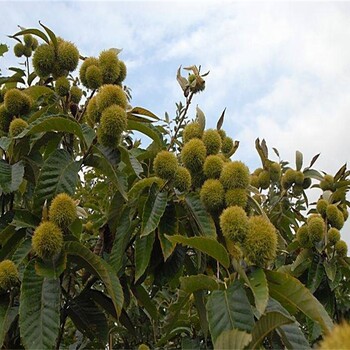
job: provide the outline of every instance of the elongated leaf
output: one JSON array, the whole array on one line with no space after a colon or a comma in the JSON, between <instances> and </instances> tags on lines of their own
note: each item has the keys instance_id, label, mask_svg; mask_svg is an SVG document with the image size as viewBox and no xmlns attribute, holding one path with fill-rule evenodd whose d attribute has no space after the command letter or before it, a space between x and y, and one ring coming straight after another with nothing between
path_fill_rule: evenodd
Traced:
<instances>
[{"instance_id":1,"label":"elongated leaf","mask_svg":"<svg viewBox=\"0 0 350 350\"><path fill-rule=\"evenodd\" d=\"M159 119L155 114L148 110L144 108L140 107L134 107L129 111L127 112L128 116L129 114L134 115L134 114L138 115L141 115L149 117L156 120L160 120Z\"/></svg>"},{"instance_id":2,"label":"elongated leaf","mask_svg":"<svg viewBox=\"0 0 350 350\"><path fill-rule=\"evenodd\" d=\"M130 228L131 224L129 214L130 216L130 208L126 207L123 211L120 220L119 224L117 228L114 242L112 248L109 260L109 264L112 266L117 274L122 266L124 253L126 248L129 241L130 233Z\"/></svg>"},{"instance_id":3,"label":"elongated leaf","mask_svg":"<svg viewBox=\"0 0 350 350\"><path fill-rule=\"evenodd\" d=\"M20 31L13 35L14 37L27 34L32 34L37 36L44 40L47 44L49 44L49 40L45 33L37 29L27 29Z\"/></svg>"},{"instance_id":4,"label":"elongated leaf","mask_svg":"<svg viewBox=\"0 0 350 350\"><path fill-rule=\"evenodd\" d=\"M220 350L222 349L233 350L231 349L243 350L250 342L252 338L252 335L244 331L242 331L237 329L233 329L231 330L227 330L221 333L217 339L214 345L214 349Z\"/></svg>"},{"instance_id":5,"label":"elongated leaf","mask_svg":"<svg viewBox=\"0 0 350 350\"><path fill-rule=\"evenodd\" d=\"M22 161L19 162L12 165L8 164L5 160L0 160L0 192L9 193L17 191L19 187L22 182L24 174L24 165Z\"/></svg>"},{"instance_id":6,"label":"elongated leaf","mask_svg":"<svg viewBox=\"0 0 350 350\"><path fill-rule=\"evenodd\" d=\"M202 130L204 130L205 129L206 121L205 115L203 111L197 105L196 108L196 122L198 122L201 129Z\"/></svg>"},{"instance_id":7,"label":"elongated leaf","mask_svg":"<svg viewBox=\"0 0 350 350\"><path fill-rule=\"evenodd\" d=\"M278 312L269 312L261 317L256 323L253 329L252 336L252 341L249 345L249 349L257 349L267 335L278 327L293 322L293 320Z\"/></svg>"},{"instance_id":8,"label":"elongated leaf","mask_svg":"<svg viewBox=\"0 0 350 350\"><path fill-rule=\"evenodd\" d=\"M59 330L60 318L60 286L59 279L49 279L36 275L34 268L34 262L32 262L25 268L21 287L19 320L19 324L21 332L21 339L26 349L54 349Z\"/></svg>"},{"instance_id":9,"label":"elongated leaf","mask_svg":"<svg viewBox=\"0 0 350 350\"><path fill-rule=\"evenodd\" d=\"M116 274L110 266L100 257L91 252L91 251L80 243L71 241L65 243L64 250L73 260L78 262L78 266L87 268L88 270L96 276L101 279L105 286L108 293L112 300L117 314L120 315L123 306L124 298L122 288Z\"/></svg>"},{"instance_id":10,"label":"elongated leaf","mask_svg":"<svg viewBox=\"0 0 350 350\"><path fill-rule=\"evenodd\" d=\"M277 332L278 332L280 336L282 341L287 349L298 349L302 350L306 349L310 349L309 344L300 328L299 324L295 321L294 323L288 324L283 325L277 328ZM281 313L288 318L293 318L284 307L277 301L271 298L268 300L267 312L276 312Z\"/></svg>"},{"instance_id":11,"label":"elongated leaf","mask_svg":"<svg viewBox=\"0 0 350 350\"><path fill-rule=\"evenodd\" d=\"M334 281L336 275L337 267L334 261L332 262L330 262L324 261L324 268L328 278L330 281Z\"/></svg>"},{"instance_id":12,"label":"elongated leaf","mask_svg":"<svg viewBox=\"0 0 350 350\"><path fill-rule=\"evenodd\" d=\"M151 187L147 201L145 203L143 211L141 237L149 235L152 232L158 227L161 218L165 210L167 203L167 192L165 191L162 192L157 189L157 185L155 184Z\"/></svg>"},{"instance_id":13,"label":"elongated leaf","mask_svg":"<svg viewBox=\"0 0 350 350\"><path fill-rule=\"evenodd\" d=\"M217 130L220 130L223 124L224 120L225 112L226 112L226 108L225 108L222 113L217 123Z\"/></svg>"},{"instance_id":14,"label":"elongated leaf","mask_svg":"<svg viewBox=\"0 0 350 350\"><path fill-rule=\"evenodd\" d=\"M25 89L26 94L27 94L33 98L35 100L39 100L37 99L41 98L46 95L53 95L54 93L54 91L48 87L36 85L37 86L32 86ZM37 112L39 116L47 111L47 108L42 108ZM32 115L29 120L29 122L33 122L33 121L38 118L33 119L33 115ZM38 113L39 111L43 113Z\"/></svg>"},{"instance_id":15,"label":"elongated leaf","mask_svg":"<svg viewBox=\"0 0 350 350\"><path fill-rule=\"evenodd\" d=\"M159 186L161 181L158 177L148 177L150 178L145 178L140 180L135 183L129 191L128 194L129 202L137 200L138 198L145 189L152 186L153 183L158 183Z\"/></svg>"},{"instance_id":16,"label":"elongated leaf","mask_svg":"<svg viewBox=\"0 0 350 350\"><path fill-rule=\"evenodd\" d=\"M224 246L215 239L210 237L187 237L180 235L175 235L171 236L165 235L168 240L175 243L180 243L196 249L211 256L219 262L225 267L228 268L230 261L229 256Z\"/></svg>"},{"instance_id":17,"label":"elongated leaf","mask_svg":"<svg viewBox=\"0 0 350 350\"><path fill-rule=\"evenodd\" d=\"M264 313L268 300L269 296L269 292L266 277L264 271L260 268L258 268L251 273L248 278L249 278L250 283L249 285L254 295L255 302L257 310L262 314Z\"/></svg>"},{"instance_id":18,"label":"elongated leaf","mask_svg":"<svg viewBox=\"0 0 350 350\"><path fill-rule=\"evenodd\" d=\"M146 236L137 238L135 244L135 265L136 269L135 274L135 281L137 281L143 274L145 272L150 260L152 250L155 237L155 235L153 231L152 233Z\"/></svg>"},{"instance_id":19,"label":"elongated leaf","mask_svg":"<svg viewBox=\"0 0 350 350\"><path fill-rule=\"evenodd\" d=\"M81 129L84 137L85 145L86 143L86 148L89 148L92 144L92 143L96 136L95 131L90 127L86 124L81 124Z\"/></svg>"},{"instance_id":20,"label":"elongated leaf","mask_svg":"<svg viewBox=\"0 0 350 350\"><path fill-rule=\"evenodd\" d=\"M40 211L45 200L49 201L57 194L64 192L70 195L72 195L75 191L78 179L78 173L80 169L81 161L74 161L67 151L62 149L58 149L51 154L46 160L41 170L35 190L34 195L34 210Z\"/></svg>"},{"instance_id":21,"label":"elongated leaf","mask_svg":"<svg viewBox=\"0 0 350 350\"><path fill-rule=\"evenodd\" d=\"M127 200L126 185L123 180L122 175L116 168L113 163L112 165L111 159L104 149L94 146L92 148L94 153L98 155L99 156L97 164L93 164L92 166L96 167L103 171L113 182L114 183L125 200ZM115 160L114 158L112 161L114 162Z\"/></svg>"},{"instance_id":22,"label":"elongated leaf","mask_svg":"<svg viewBox=\"0 0 350 350\"><path fill-rule=\"evenodd\" d=\"M6 152L9 148L13 140L12 138L3 136L3 137L0 138L0 148Z\"/></svg>"},{"instance_id":23,"label":"elongated leaf","mask_svg":"<svg viewBox=\"0 0 350 350\"><path fill-rule=\"evenodd\" d=\"M93 300L85 295L81 295L74 299L69 302L69 307L67 310L68 315L79 330L86 336L91 340L98 339L102 346L107 343L108 335L108 326L106 318L104 314L97 306Z\"/></svg>"},{"instance_id":24,"label":"elongated leaf","mask_svg":"<svg viewBox=\"0 0 350 350\"><path fill-rule=\"evenodd\" d=\"M17 266L19 265L23 262L30 252L32 247L31 244L31 239L29 238L27 239L25 239L21 242L16 250L13 255L11 259Z\"/></svg>"},{"instance_id":25,"label":"elongated leaf","mask_svg":"<svg viewBox=\"0 0 350 350\"><path fill-rule=\"evenodd\" d=\"M209 325L212 341L215 343L221 333L227 330L239 329L244 331L251 332L254 325L254 318L250 303L244 290L240 282L237 280L225 290L216 290L209 296L207 304L207 309Z\"/></svg>"},{"instance_id":26,"label":"elongated leaf","mask_svg":"<svg viewBox=\"0 0 350 350\"><path fill-rule=\"evenodd\" d=\"M303 249L298 255L293 263L291 267L291 270L292 272L297 269L300 265L307 263L311 263L312 257L312 251L309 249Z\"/></svg>"},{"instance_id":27,"label":"elongated leaf","mask_svg":"<svg viewBox=\"0 0 350 350\"><path fill-rule=\"evenodd\" d=\"M44 25L39 21L39 24L44 28L48 35L51 40L51 41L54 46L56 50L58 45L58 44L56 36L53 31Z\"/></svg>"},{"instance_id":28,"label":"elongated leaf","mask_svg":"<svg viewBox=\"0 0 350 350\"><path fill-rule=\"evenodd\" d=\"M282 326L278 328L278 332L286 348L291 350L294 349L302 350L311 349L311 348L303 333L297 324L293 323L294 324L287 324Z\"/></svg>"},{"instance_id":29,"label":"elongated leaf","mask_svg":"<svg viewBox=\"0 0 350 350\"><path fill-rule=\"evenodd\" d=\"M6 240L6 243L4 243L0 250L0 261L10 257L14 252L20 244L25 236L26 232L26 230L25 229L21 229L17 231L8 231L9 234Z\"/></svg>"},{"instance_id":30,"label":"elongated leaf","mask_svg":"<svg viewBox=\"0 0 350 350\"><path fill-rule=\"evenodd\" d=\"M184 262L186 253L186 249L181 246L176 246L172 254L166 262L161 261L156 267L154 272L155 276L154 280L154 284L159 285L164 285L177 275L178 272L182 269Z\"/></svg>"},{"instance_id":31,"label":"elongated leaf","mask_svg":"<svg viewBox=\"0 0 350 350\"><path fill-rule=\"evenodd\" d=\"M127 165L128 169L131 169L138 178L140 178L140 174L144 171L143 170L141 163L137 160L137 158L132 155L125 147L121 146L119 146L118 149L120 150L121 154L121 158L123 162Z\"/></svg>"},{"instance_id":32,"label":"elongated leaf","mask_svg":"<svg viewBox=\"0 0 350 350\"><path fill-rule=\"evenodd\" d=\"M303 172L305 177L309 177L320 181L324 180L323 179L322 173L321 175L317 170L312 169L308 169Z\"/></svg>"},{"instance_id":33,"label":"elongated leaf","mask_svg":"<svg viewBox=\"0 0 350 350\"><path fill-rule=\"evenodd\" d=\"M317 154L312 158L312 159L310 163L309 168L311 168L317 160L319 158L320 154L321 153Z\"/></svg>"},{"instance_id":34,"label":"elongated leaf","mask_svg":"<svg viewBox=\"0 0 350 350\"><path fill-rule=\"evenodd\" d=\"M2 298L0 302L0 348L2 348L6 335L18 313L18 307L13 306L12 308L9 304L9 300L4 296L2 296Z\"/></svg>"},{"instance_id":35,"label":"elongated leaf","mask_svg":"<svg viewBox=\"0 0 350 350\"><path fill-rule=\"evenodd\" d=\"M183 91L187 90L188 86L188 80L181 75L181 65L178 69L177 74L177 80L179 84Z\"/></svg>"},{"instance_id":36,"label":"elongated leaf","mask_svg":"<svg viewBox=\"0 0 350 350\"><path fill-rule=\"evenodd\" d=\"M9 49L7 45L5 44L0 44L0 57L2 57L8 50Z\"/></svg>"},{"instance_id":37,"label":"elongated leaf","mask_svg":"<svg viewBox=\"0 0 350 350\"><path fill-rule=\"evenodd\" d=\"M175 207L173 203L168 204L162 217L159 223L158 230L158 236L163 254L165 262L170 256L174 250L176 245L175 243L169 241L164 235L174 235L178 233L178 223L176 215L176 211Z\"/></svg>"},{"instance_id":38,"label":"elongated leaf","mask_svg":"<svg viewBox=\"0 0 350 350\"><path fill-rule=\"evenodd\" d=\"M31 228L35 228L39 225L40 221L40 219L29 211L30 210L21 209L17 209L16 211L15 209L15 214L14 218L12 222L12 225L16 226L17 230L19 228L27 227Z\"/></svg>"},{"instance_id":39,"label":"elongated leaf","mask_svg":"<svg viewBox=\"0 0 350 350\"><path fill-rule=\"evenodd\" d=\"M186 196L186 206L190 216L196 223L199 229L203 236L207 236L216 237L216 230L214 222L210 215L207 212L203 206L198 194L192 193Z\"/></svg>"},{"instance_id":40,"label":"elongated leaf","mask_svg":"<svg viewBox=\"0 0 350 350\"><path fill-rule=\"evenodd\" d=\"M53 131L69 133L76 135L81 141L85 142L85 138L81 127L79 123L75 119L61 116L51 116L50 117L46 116L37 119L33 122L20 134L15 138L21 138L25 136L42 132L48 132Z\"/></svg>"},{"instance_id":41,"label":"elongated leaf","mask_svg":"<svg viewBox=\"0 0 350 350\"><path fill-rule=\"evenodd\" d=\"M303 155L300 151L296 151L296 170L299 171L301 170L303 163Z\"/></svg>"},{"instance_id":42,"label":"elongated leaf","mask_svg":"<svg viewBox=\"0 0 350 350\"><path fill-rule=\"evenodd\" d=\"M133 290L133 293L137 298L140 305L143 306L149 315L151 320L153 321L157 321L158 319L158 312L155 304L150 297L148 293L145 288L141 285L137 285Z\"/></svg>"},{"instance_id":43,"label":"elongated leaf","mask_svg":"<svg viewBox=\"0 0 350 350\"><path fill-rule=\"evenodd\" d=\"M300 281L293 277L284 273L269 271L265 271L268 282L270 293L271 296L282 304L287 310L293 314L298 310L302 312L308 317L320 324L324 332L330 332L333 327L333 322L322 305Z\"/></svg>"},{"instance_id":44,"label":"elongated leaf","mask_svg":"<svg viewBox=\"0 0 350 350\"><path fill-rule=\"evenodd\" d=\"M161 135L158 131L152 124L142 123L132 120L129 119L128 122L128 127L127 125L128 130L135 130L140 132L144 134L153 140L158 146L158 147L162 148L163 142L161 136Z\"/></svg>"},{"instance_id":45,"label":"elongated leaf","mask_svg":"<svg viewBox=\"0 0 350 350\"><path fill-rule=\"evenodd\" d=\"M184 277L180 277L181 289L190 294L195 292L199 290L206 290L211 291L219 289L219 286L215 279L209 276L202 274L197 274L199 275L195 275Z\"/></svg>"},{"instance_id":46,"label":"elongated leaf","mask_svg":"<svg viewBox=\"0 0 350 350\"><path fill-rule=\"evenodd\" d=\"M318 258L313 260L309 269L308 273L308 277L307 286L311 293L314 293L320 285L322 281L324 274L324 269L321 261L318 261Z\"/></svg>"}]
</instances>

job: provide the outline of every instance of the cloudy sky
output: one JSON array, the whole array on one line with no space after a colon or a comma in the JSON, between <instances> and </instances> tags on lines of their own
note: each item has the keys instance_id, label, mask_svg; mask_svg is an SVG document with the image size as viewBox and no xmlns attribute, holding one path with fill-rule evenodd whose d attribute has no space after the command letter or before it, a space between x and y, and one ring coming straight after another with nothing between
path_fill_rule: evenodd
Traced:
<instances>
[{"instance_id":1,"label":"cloudy sky","mask_svg":"<svg viewBox=\"0 0 350 350\"><path fill-rule=\"evenodd\" d=\"M182 99L182 94L175 78L178 66L201 65L204 71L211 70L206 82L206 92L196 96L189 117L195 117L194 107L197 103L207 116L207 126L214 127L223 109L227 108L224 127L230 135L242 143L235 157L245 161L252 170L259 165L259 159L254 149L254 141L257 137L266 139L268 145L279 150L282 158L294 162L295 149L303 152L307 165L314 154L321 152L321 156L316 164L318 169L333 173L349 159L350 141L350 3L252 2L171 2L167 1L157 2L142 1L126 2L109 1L33 2L1 1L0 42L12 44L6 35L15 33L20 25L28 28L37 27L39 19L58 35L77 44L83 56L98 55L101 50L112 47L122 48L121 58L126 61L128 68L126 84L132 88L133 104L148 108L160 116L166 111L173 117L175 112L175 102ZM16 60L12 52L0 60L0 68L4 69Z\"/></svg>"}]
</instances>

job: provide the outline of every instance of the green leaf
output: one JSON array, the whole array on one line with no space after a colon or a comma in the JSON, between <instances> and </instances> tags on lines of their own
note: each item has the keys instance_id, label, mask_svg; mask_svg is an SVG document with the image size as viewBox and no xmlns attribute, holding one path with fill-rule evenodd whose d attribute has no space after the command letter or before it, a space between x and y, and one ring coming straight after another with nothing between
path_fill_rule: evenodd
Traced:
<instances>
[{"instance_id":1,"label":"green leaf","mask_svg":"<svg viewBox=\"0 0 350 350\"><path fill-rule=\"evenodd\" d=\"M45 262L38 258L35 262L35 270L37 274L38 275L43 277L52 278L59 278L59 276L63 273L66 268L67 261L67 257L66 254L60 254L59 258L56 260L49 261L45 261Z\"/></svg>"},{"instance_id":2,"label":"green leaf","mask_svg":"<svg viewBox=\"0 0 350 350\"><path fill-rule=\"evenodd\" d=\"M46 35L46 34L41 31L37 29L24 29L26 30L22 30L13 35L15 37L27 34L32 34L37 36L44 40L48 45L50 43L49 39Z\"/></svg>"},{"instance_id":3,"label":"green leaf","mask_svg":"<svg viewBox=\"0 0 350 350\"><path fill-rule=\"evenodd\" d=\"M193 275L185 277L180 277L181 289L190 294L195 292L199 290L206 290L211 291L219 289L219 286L215 279L209 276L203 274L199 274L197 275Z\"/></svg>"},{"instance_id":4,"label":"green leaf","mask_svg":"<svg viewBox=\"0 0 350 350\"><path fill-rule=\"evenodd\" d=\"M268 300L269 296L269 292L266 277L264 272L262 268L257 268L248 276L249 280L249 286L251 289L253 293L256 307L260 314L263 314L265 310Z\"/></svg>"},{"instance_id":5,"label":"green leaf","mask_svg":"<svg viewBox=\"0 0 350 350\"><path fill-rule=\"evenodd\" d=\"M119 224L117 228L114 242L112 248L109 260L109 263L117 273L118 273L122 266L124 253L130 238L130 228L131 224L129 214L130 216L130 208L126 207L123 211L120 220Z\"/></svg>"},{"instance_id":6,"label":"green leaf","mask_svg":"<svg viewBox=\"0 0 350 350\"><path fill-rule=\"evenodd\" d=\"M84 138L84 139L86 146L87 150L92 144L92 143L96 136L95 131L90 127L86 124L81 124L81 128Z\"/></svg>"},{"instance_id":7,"label":"green leaf","mask_svg":"<svg viewBox=\"0 0 350 350\"><path fill-rule=\"evenodd\" d=\"M3 137L0 138L0 148L6 152L7 152L13 140L12 138L3 136Z\"/></svg>"},{"instance_id":8,"label":"green leaf","mask_svg":"<svg viewBox=\"0 0 350 350\"><path fill-rule=\"evenodd\" d=\"M308 277L307 286L311 293L314 293L320 285L322 281L324 274L324 269L321 261L318 261L318 257L317 259L314 259L308 271Z\"/></svg>"},{"instance_id":9,"label":"green leaf","mask_svg":"<svg viewBox=\"0 0 350 350\"><path fill-rule=\"evenodd\" d=\"M127 200L127 195L124 181L123 180L121 175L122 175L115 167L111 162L111 160L109 156L105 150L101 148L94 146L93 145L92 149L94 153L98 155L98 164L95 164L92 166L97 167L103 171L105 175L107 175L112 181L116 186L119 191L125 200Z\"/></svg>"},{"instance_id":10,"label":"green leaf","mask_svg":"<svg viewBox=\"0 0 350 350\"><path fill-rule=\"evenodd\" d=\"M1 57L7 52L8 52L9 49L7 45L5 44L0 44L0 57Z\"/></svg>"},{"instance_id":11,"label":"green leaf","mask_svg":"<svg viewBox=\"0 0 350 350\"><path fill-rule=\"evenodd\" d=\"M214 345L214 349L222 349L233 350L231 349L243 350L250 342L252 338L252 335L244 331L242 331L237 329L233 329L231 330L227 330L222 332L217 339Z\"/></svg>"},{"instance_id":12,"label":"green leaf","mask_svg":"<svg viewBox=\"0 0 350 350\"><path fill-rule=\"evenodd\" d=\"M313 169L308 169L303 172L305 177L307 177L315 179L321 181L323 180L323 178L322 174L321 174L317 171Z\"/></svg>"},{"instance_id":13,"label":"green leaf","mask_svg":"<svg viewBox=\"0 0 350 350\"><path fill-rule=\"evenodd\" d=\"M303 249L298 255L295 260L292 264L291 266L291 270L292 272L296 270L300 265L305 264L311 264L312 256L312 251L309 249Z\"/></svg>"},{"instance_id":14,"label":"green leaf","mask_svg":"<svg viewBox=\"0 0 350 350\"><path fill-rule=\"evenodd\" d=\"M67 309L67 313L75 325L83 335L88 337L91 340L98 339L103 347L107 343L108 335L108 327L107 320L104 314L97 306L93 300L85 295L79 295L78 297L69 301L69 306Z\"/></svg>"},{"instance_id":15,"label":"green leaf","mask_svg":"<svg viewBox=\"0 0 350 350\"><path fill-rule=\"evenodd\" d=\"M135 276L135 281L137 281L143 274L145 272L150 260L152 250L155 237L155 235L153 231L152 233L146 236L137 238L135 244L135 269L136 267Z\"/></svg>"},{"instance_id":16,"label":"green leaf","mask_svg":"<svg viewBox=\"0 0 350 350\"><path fill-rule=\"evenodd\" d=\"M176 211L175 207L172 202L171 204L168 204L162 217L159 223L158 229L157 234L158 232L158 239L159 239L163 255L165 261L170 257L174 250L176 245L175 243L169 241L164 235L174 235L178 233L178 223L176 215Z\"/></svg>"},{"instance_id":17,"label":"green leaf","mask_svg":"<svg viewBox=\"0 0 350 350\"><path fill-rule=\"evenodd\" d=\"M27 135L30 135L42 132L48 132L52 131L69 133L77 136L82 142L85 147L85 138L81 127L79 123L74 119L63 116L58 115L56 116L44 116L37 119L28 126L22 133L15 137L16 139L21 138Z\"/></svg>"},{"instance_id":18,"label":"green leaf","mask_svg":"<svg viewBox=\"0 0 350 350\"><path fill-rule=\"evenodd\" d=\"M148 177L150 178L145 178L140 180L135 183L129 191L128 193L128 197L130 202L137 200L138 198L145 189L152 186L154 182L155 183L160 183L160 179L157 177Z\"/></svg>"},{"instance_id":19,"label":"green leaf","mask_svg":"<svg viewBox=\"0 0 350 350\"><path fill-rule=\"evenodd\" d=\"M209 327L213 343L215 343L219 336L223 331L237 329L249 332L252 331L254 324L254 318L251 306L241 283L237 280L225 290L214 290L208 299L207 308Z\"/></svg>"},{"instance_id":20,"label":"green leaf","mask_svg":"<svg viewBox=\"0 0 350 350\"><path fill-rule=\"evenodd\" d=\"M158 311L156 307L154 302L153 302L145 288L141 285L137 285L133 290L133 293L136 297L137 298L140 305L142 307L146 310L149 315L151 320L153 321L157 321L158 319Z\"/></svg>"},{"instance_id":21,"label":"green leaf","mask_svg":"<svg viewBox=\"0 0 350 350\"><path fill-rule=\"evenodd\" d=\"M226 108L225 108L222 113L217 123L217 130L220 130L223 124L224 120L225 112L226 112Z\"/></svg>"},{"instance_id":22,"label":"green leaf","mask_svg":"<svg viewBox=\"0 0 350 350\"><path fill-rule=\"evenodd\" d=\"M140 174L144 171L143 170L141 163L137 160L137 158L132 155L130 151L128 151L125 147L121 146L118 147L118 148L121 153L121 158L123 163L124 162L129 170L130 168L134 174L139 178L140 178Z\"/></svg>"},{"instance_id":23,"label":"green leaf","mask_svg":"<svg viewBox=\"0 0 350 350\"><path fill-rule=\"evenodd\" d=\"M16 226L17 230L19 228L35 228L40 224L40 220L38 217L31 213L31 211L24 209L16 209L15 212L14 219L13 217L12 225Z\"/></svg>"},{"instance_id":24,"label":"green leaf","mask_svg":"<svg viewBox=\"0 0 350 350\"><path fill-rule=\"evenodd\" d=\"M26 229L21 229L17 231L7 231L8 234L6 238L6 243L3 244L0 250L0 261L5 259L11 257L11 256L20 244L26 234ZM12 226L10 226L10 228L15 228Z\"/></svg>"},{"instance_id":25,"label":"green leaf","mask_svg":"<svg viewBox=\"0 0 350 350\"><path fill-rule=\"evenodd\" d=\"M256 323L253 329L252 334L252 341L249 345L249 349L257 349L267 335L278 327L293 322L293 320L278 312L269 312L269 313L262 315L260 319Z\"/></svg>"},{"instance_id":26,"label":"green leaf","mask_svg":"<svg viewBox=\"0 0 350 350\"><path fill-rule=\"evenodd\" d=\"M39 176L37 185L34 192L34 203L33 207L36 211L40 211L46 199L49 201L57 194L64 192L70 195L73 195L78 181L78 173L80 169L81 161L74 161L67 151L62 149L58 149L51 154L46 160L43 165Z\"/></svg>"},{"instance_id":27,"label":"green leaf","mask_svg":"<svg viewBox=\"0 0 350 350\"><path fill-rule=\"evenodd\" d=\"M186 90L188 87L188 80L181 75L181 65L178 69L176 79L177 77L177 80L179 84L183 91L187 91Z\"/></svg>"},{"instance_id":28,"label":"green leaf","mask_svg":"<svg viewBox=\"0 0 350 350\"><path fill-rule=\"evenodd\" d=\"M56 36L54 33L54 32L44 25L39 21L39 24L44 28L48 35L51 40L51 41L54 46L56 50L58 45L58 44Z\"/></svg>"},{"instance_id":29,"label":"green leaf","mask_svg":"<svg viewBox=\"0 0 350 350\"><path fill-rule=\"evenodd\" d=\"M123 291L118 278L112 268L99 256L93 253L87 248L80 243L71 241L64 244L64 251L70 256L72 260L77 262L80 268L85 268L97 277L101 279L105 286L107 292L111 298L115 309L117 314L120 315L123 305L124 300Z\"/></svg>"},{"instance_id":30,"label":"green leaf","mask_svg":"<svg viewBox=\"0 0 350 350\"><path fill-rule=\"evenodd\" d=\"M196 108L196 123L197 121L201 129L202 130L204 131L206 123L206 119L204 114L202 110L197 105Z\"/></svg>"},{"instance_id":31,"label":"green leaf","mask_svg":"<svg viewBox=\"0 0 350 350\"><path fill-rule=\"evenodd\" d=\"M207 254L215 259L219 262L225 267L228 268L230 261L229 256L224 246L215 239L210 237L187 237L180 235L175 235L171 236L165 235L168 240L175 243L180 243L196 249L202 252Z\"/></svg>"},{"instance_id":32,"label":"green leaf","mask_svg":"<svg viewBox=\"0 0 350 350\"><path fill-rule=\"evenodd\" d=\"M155 114L148 110L144 108L140 107L134 107L126 113L129 115L127 116L132 115L141 115L149 117L156 120L160 120L159 119Z\"/></svg>"},{"instance_id":33,"label":"green leaf","mask_svg":"<svg viewBox=\"0 0 350 350\"><path fill-rule=\"evenodd\" d=\"M142 123L132 120L129 119L128 122L128 127L127 125L128 130L135 130L140 132L152 139L158 146L158 147L162 148L163 145L162 136L159 132L152 124Z\"/></svg>"},{"instance_id":34,"label":"green leaf","mask_svg":"<svg viewBox=\"0 0 350 350\"><path fill-rule=\"evenodd\" d=\"M54 91L48 87L47 86L43 86L35 85L36 86L31 86L24 90L25 92L35 100L37 100L42 97L48 95L54 95ZM47 110L47 108L43 108L38 111L46 112ZM29 120L31 122L33 121L32 116L33 118L33 114ZM41 115L41 113L38 113L38 115Z\"/></svg>"},{"instance_id":35,"label":"green leaf","mask_svg":"<svg viewBox=\"0 0 350 350\"><path fill-rule=\"evenodd\" d=\"M270 296L280 302L287 310L293 314L295 314L298 310L304 313L306 316L319 323L325 333L330 332L333 327L333 322L322 305L300 281L290 275L278 272L269 271L265 271L268 282L270 292Z\"/></svg>"},{"instance_id":36,"label":"green leaf","mask_svg":"<svg viewBox=\"0 0 350 350\"><path fill-rule=\"evenodd\" d=\"M165 210L167 203L167 192L165 191L162 192L157 189L157 185L153 184L150 189L148 198L144 206L142 220L142 224L141 237L149 235L152 232L158 227L161 218Z\"/></svg>"},{"instance_id":37,"label":"green leaf","mask_svg":"<svg viewBox=\"0 0 350 350\"><path fill-rule=\"evenodd\" d=\"M52 349L56 347L56 340L58 335L60 322L60 283L59 279L49 279L36 275L33 260L25 269L21 286L19 321L22 342L26 349Z\"/></svg>"},{"instance_id":38,"label":"green leaf","mask_svg":"<svg viewBox=\"0 0 350 350\"><path fill-rule=\"evenodd\" d=\"M0 303L0 348L3 349L3 343L8 332L13 322L18 314L18 307L13 306L12 308L9 304L9 300L4 296L2 296Z\"/></svg>"},{"instance_id":39,"label":"green leaf","mask_svg":"<svg viewBox=\"0 0 350 350\"><path fill-rule=\"evenodd\" d=\"M0 192L9 193L17 191L19 187L23 180L24 172L24 163L21 161L16 163L12 165L8 164L5 160L0 160Z\"/></svg>"},{"instance_id":40,"label":"green leaf","mask_svg":"<svg viewBox=\"0 0 350 350\"><path fill-rule=\"evenodd\" d=\"M330 262L324 261L323 266L324 264L325 271L327 276L329 280L333 282L335 278L337 270L337 267L334 261Z\"/></svg>"},{"instance_id":41,"label":"green leaf","mask_svg":"<svg viewBox=\"0 0 350 350\"><path fill-rule=\"evenodd\" d=\"M195 307L196 307L199 320L202 332L203 332L205 339L207 339L208 332L209 328L209 325L207 317L206 306L206 302L207 298L206 293L208 293L203 290L199 290L201 291L195 291L193 294L195 303Z\"/></svg>"},{"instance_id":42,"label":"green leaf","mask_svg":"<svg viewBox=\"0 0 350 350\"><path fill-rule=\"evenodd\" d=\"M299 324L296 322L292 323L283 325L277 328L277 331L287 349L298 349L302 350L306 349L310 349L309 344L300 328ZM267 312L276 312L280 313L289 318L292 318L286 309L282 307L280 303L270 297L267 308Z\"/></svg>"},{"instance_id":43,"label":"green leaf","mask_svg":"<svg viewBox=\"0 0 350 350\"><path fill-rule=\"evenodd\" d=\"M190 219L193 219L196 223L199 229L203 236L207 236L216 237L216 230L214 222L212 218L208 213L202 204L198 194L192 193L187 195L185 200L187 209L189 213Z\"/></svg>"},{"instance_id":44,"label":"green leaf","mask_svg":"<svg viewBox=\"0 0 350 350\"><path fill-rule=\"evenodd\" d=\"M300 151L296 151L296 170L299 171L301 170L303 163L303 155Z\"/></svg>"},{"instance_id":45,"label":"green leaf","mask_svg":"<svg viewBox=\"0 0 350 350\"><path fill-rule=\"evenodd\" d=\"M27 238L29 239L24 239L20 244L14 253L11 259L14 263L18 266L23 262L30 252L32 247L31 244L31 238Z\"/></svg>"}]
</instances>

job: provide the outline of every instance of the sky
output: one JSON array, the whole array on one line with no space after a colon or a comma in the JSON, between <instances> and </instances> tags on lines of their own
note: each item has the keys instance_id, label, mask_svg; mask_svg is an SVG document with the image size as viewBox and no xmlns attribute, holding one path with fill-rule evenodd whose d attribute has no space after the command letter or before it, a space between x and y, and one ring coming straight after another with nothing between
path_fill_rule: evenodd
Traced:
<instances>
[{"instance_id":1,"label":"sky","mask_svg":"<svg viewBox=\"0 0 350 350\"><path fill-rule=\"evenodd\" d=\"M215 127L222 110L227 108L223 127L229 135L240 142L240 146L233 158L243 160L252 171L261 164L253 144L256 138L265 138L267 145L278 149L282 159L287 160L294 166L295 150L303 152L306 167L315 154L322 153L314 168L333 174L349 160L350 142L350 3L330 2L294 2L164 1L160 2L140 1L123 2L115 1L74 1L69 2L53 1L30 2L0 1L1 12L0 33L0 43L13 44L7 36L18 31L17 25L29 28L38 26L39 20L50 28L59 36L76 43L84 56L96 56L104 49L114 47L124 49L119 56L127 63L128 75L125 82L132 90L132 105L148 108L162 118L166 110L172 118L175 114L175 103L183 99L182 92L176 80L176 73L179 66L202 65L202 72L211 71L206 80L206 91L195 96L189 114L190 118L194 118L196 104L202 109L207 119L207 127ZM17 61L11 51L0 62L1 69ZM270 159L278 160L272 151Z\"/></svg>"}]
</instances>

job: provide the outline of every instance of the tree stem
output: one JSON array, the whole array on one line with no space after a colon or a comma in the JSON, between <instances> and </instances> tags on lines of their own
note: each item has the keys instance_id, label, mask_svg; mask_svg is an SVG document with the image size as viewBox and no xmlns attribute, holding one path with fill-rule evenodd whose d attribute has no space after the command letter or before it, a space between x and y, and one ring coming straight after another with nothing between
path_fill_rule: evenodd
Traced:
<instances>
[{"instance_id":1,"label":"tree stem","mask_svg":"<svg viewBox=\"0 0 350 350\"><path fill-rule=\"evenodd\" d=\"M191 92L189 96L186 101L186 106L182 113L183 115L180 114L180 120L174 134L171 139L170 143L168 147L168 151L170 150L173 145L175 141L181 126L185 118L192 100L194 93L195 92Z\"/></svg>"}]
</instances>

